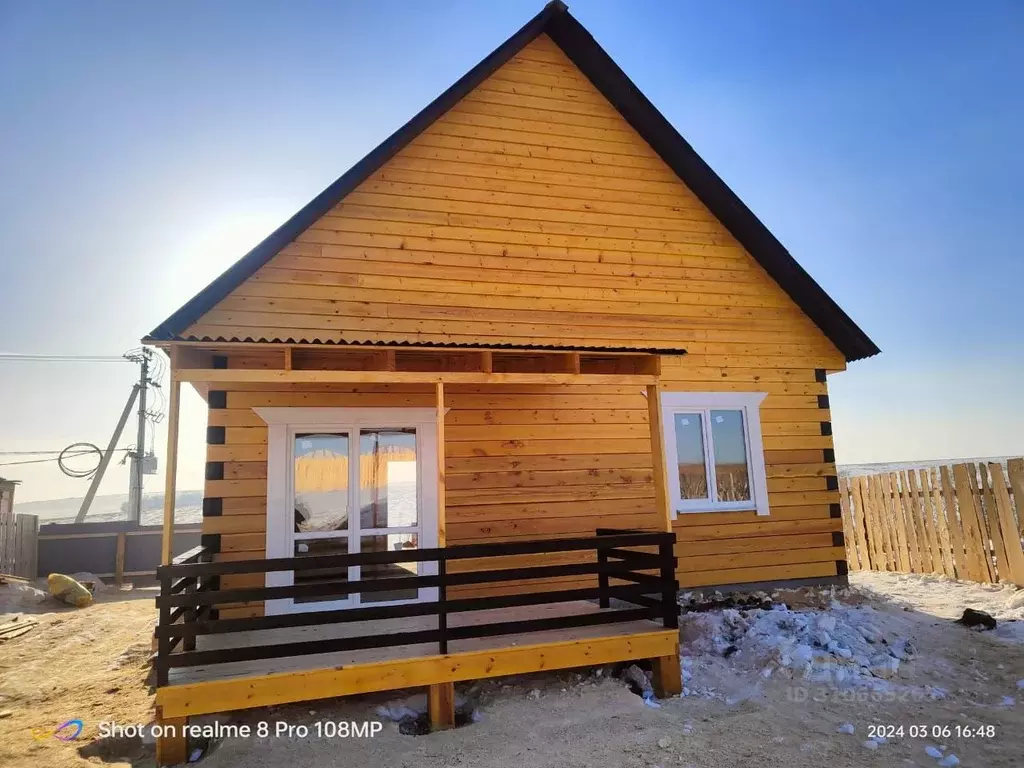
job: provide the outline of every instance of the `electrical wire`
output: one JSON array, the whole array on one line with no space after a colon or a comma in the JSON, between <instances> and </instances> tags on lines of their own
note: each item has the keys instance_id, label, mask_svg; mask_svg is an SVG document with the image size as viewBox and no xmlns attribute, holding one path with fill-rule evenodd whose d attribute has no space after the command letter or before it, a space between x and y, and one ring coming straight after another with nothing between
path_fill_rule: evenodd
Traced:
<instances>
[{"instance_id":1,"label":"electrical wire","mask_svg":"<svg viewBox=\"0 0 1024 768\"><path fill-rule=\"evenodd\" d=\"M125 358L121 357L100 355L74 355L52 354L33 354L0 352L0 361L29 361L52 362L126 362Z\"/></svg>"}]
</instances>

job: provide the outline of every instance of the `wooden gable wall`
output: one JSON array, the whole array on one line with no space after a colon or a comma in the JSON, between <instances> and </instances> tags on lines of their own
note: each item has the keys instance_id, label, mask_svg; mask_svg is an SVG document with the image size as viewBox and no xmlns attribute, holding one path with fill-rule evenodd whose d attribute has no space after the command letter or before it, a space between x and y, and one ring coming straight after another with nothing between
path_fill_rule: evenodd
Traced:
<instances>
[{"instance_id":1,"label":"wooden gable wall","mask_svg":"<svg viewBox=\"0 0 1024 768\"><path fill-rule=\"evenodd\" d=\"M375 341L411 340L680 348L699 354L814 360L820 367L843 368L842 356L546 35L534 41L197 322L184 335L200 337Z\"/></svg>"},{"instance_id":2,"label":"wooden gable wall","mask_svg":"<svg viewBox=\"0 0 1024 768\"><path fill-rule=\"evenodd\" d=\"M675 523L680 584L688 587L836 576L844 560L830 425L824 370L843 370L844 357L546 37L533 42L185 333L200 337L373 341L442 341L686 348L688 355L664 358L663 385L667 391L768 391L761 411L771 513L682 514ZM457 386L449 388L447 459L448 543L592 533L596 526L657 528L646 402L639 390L619 387ZM432 392L413 385L330 387L264 384L231 387L221 407L210 411L210 425L224 427L223 442L208 446L208 459L223 464L223 478L207 481L206 496L223 499L222 516L204 518L204 532L221 534L222 558L261 557L265 538L266 433L252 406L431 406ZM228 356L228 367L262 366L259 354L243 349ZM224 577L229 586L241 586L244 577Z\"/></svg>"}]
</instances>

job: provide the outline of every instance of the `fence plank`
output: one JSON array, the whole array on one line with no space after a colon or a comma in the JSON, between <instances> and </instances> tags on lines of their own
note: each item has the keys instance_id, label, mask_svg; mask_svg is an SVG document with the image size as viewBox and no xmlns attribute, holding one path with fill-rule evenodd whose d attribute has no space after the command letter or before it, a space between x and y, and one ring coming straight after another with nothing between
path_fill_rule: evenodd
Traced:
<instances>
[{"instance_id":1,"label":"fence plank","mask_svg":"<svg viewBox=\"0 0 1024 768\"><path fill-rule=\"evenodd\" d=\"M959 512L963 523L968 550L975 576L975 580L985 582L994 582L994 577L991 559L988 550L987 534L983 535L984 522L977 505L981 498L977 496L976 481L972 480L970 466L966 464L958 464L953 466Z\"/></svg>"},{"instance_id":2,"label":"fence plank","mask_svg":"<svg viewBox=\"0 0 1024 768\"><path fill-rule=\"evenodd\" d=\"M1011 459L1007 463L1007 469L1013 496L1013 500L1016 512L1016 519L1019 533L1024 537L1024 458Z\"/></svg>"},{"instance_id":3,"label":"fence plank","mask_svg":"<svg viewBox=\"0 0 1024 768\"><path fill-rule=\"evenodd\" d=\"M848 565L851 570L860 570L860 561L854 532L853 517L850 498L848 481L844 476L840 476L838 480L840 497L840 504L847 555Z\"/></svg>"},{"instance_id":4,"label":"fence plank","mask_svg":"<svg viewBox=\"0 0 1024 768\"><path fill-rule=\"evenodd\" d=\"M898 571L898 564L894 539L892 532L891 516L885 500L880 474L872 476L874 497L876 501L876 507L878 511L882 545L883 545L886 569L892 571Z\"/></svg>"},{"instance_id":5,"label":"fence plank","mask_svg":"<svg viewBox=\"0 0 1024 768\"><path fill-rule=\"evenodd\" d=\"M900 473L903 492L903 496L908 518L910 519L916 531L918 548L917 563L917 573L931 573L931 555L927 533L920 507L917 502L916 495L916 484L911 483L911 472L903 469Z\"/></svg>"},{"instance_id":6,"label":"fence plank","mask_svg":"<svg viewBox=\"0 0 1024 768\"><path fill-rule=\"evenodd\" d=\"M861 478L861 489L868 526L868 540L871 551L872 569L882 571L886 570L884 554L883 554L881 533L877 511L870 478L866 476Z\"/></svg>"},{"instance_id":7,"label":"fence plank","mask_svg":"<svg viewBox=\"0 0 1024 768\"><path fill-rule=\"evenodd\" d=\"M984 518L985 526L982 530L987 532L995 558L998 581L1008 583L1010 582L1009 566L999 522L999 517L996 508L995 499L989 482L988 471L984 463L978 463L977 467L978 473L978 488L984 501L983 505L985 513Z\"/></svg>"},{"instance_id":8,"label":"fence plank","mask_svg":"<svg viewBox=\"0 0 1024 768\"><path fill-rule=\"evenodd\" d=\"M934 520L930 513L930 507L926 499L926 486L920 482L921 470L912 470L908 471L915 506L922 520L928 543L929 557L926 561L931 573L942 574L941 554Z\"/></svg>"},{"instance_id":9,"label":"fence plank","mask_svg":"<svg viewBox=\"0 0 1024 768\"><path fill-rule=\"evenodd\" d=\"M919 480L922 492L922 503L925 513L931 521L936 537L936 546L935 553L938 559L936 564L938 572L950 577L954 575L950 560L949 536L944 521L944 517L941 512L941 498L931 470L923 467L919 472Z\"/></svg>"},{"instance_id":10,"label":"fence plank","mask_svg":"<svg viewBox=\"0 0 1024 768\"><path fill-rule=\"evenodd\" d=\"M992 529L1000 531L1000 540L1005 552L1007 568L1000 576L1000 581L1011 581L1019 586L1024 586L1024 552L1021 548L1021 541L1014 518L1009 494L1000 463L988 463L988 469L991 474L991 487L995 502L995 513L990 522Z\"/></svg>"},{"instance_id":11,"label":"fence plank","mask_svg":"<svg viewBox=\"0 0 1024 768\"><path fill-rule=\"evenodd\" d=\"M903 512L891 474L881 474L880 479L884 496L889 508L889 515L895 538L898 570L906 572L910 571L910 562L905 521Z\"/></svg>"},{"instance_id":12,"label":"fence plank","mask_svg":"<svg viewBox=\"0 0 1024 768\"><path fill-rule=\"evenodd\" d=\"M898 495L907 534L909 558L909 572L916 573L921 573L921 556L918 530L919 524L915 521L910 502L905 479L899 472L891 473L894 490Z\"/></svg>"},{"instance_id":13,"label":"fence plank","mask_svg":"<svg viewBox=\"0 0 1024 768\"><path fill-rule=\"evenodd\" d=\"M957 512L953 489L952 478L948 467L942 465L939 469L939 477L945 504L945 519L949 534L953 565L955 569L957 578L970 580L964 548L964 535Z\"/></svg>"},{"instance_id":14,"label":"fence plank","mask_svg":"<svg viewBox=\"0 0 1024 768\"><path fill-rule=\"evenodd\" d=\"M862 477L852 477L850 481L853 505L856 509L855 526L855 536L860 555L860 561L862 569L869 569L873 568L868 538L867 515L862 490Z\"/></svg>"}]
</instances>

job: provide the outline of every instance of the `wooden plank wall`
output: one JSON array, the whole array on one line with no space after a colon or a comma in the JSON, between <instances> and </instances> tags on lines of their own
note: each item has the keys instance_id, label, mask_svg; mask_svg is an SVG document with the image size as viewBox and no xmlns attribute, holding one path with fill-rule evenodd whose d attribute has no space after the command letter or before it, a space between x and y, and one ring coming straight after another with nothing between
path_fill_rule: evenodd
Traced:
<instances>
[{"instance_id":1,"label":"wooden plank wall","mask_svg":"<svg viewBox=\"0 0 1024 768\"><path fill-rule=\"evenodd\" d=\"M692 354L720 356L723 365L843 369L845 362L829 341L549 39L542 36L494 74L187 331L194 337L314 340L437 341L685 348Z\"/></svg>"},{"instance_id":2,"label":"wooden plank wall","mask_svg":"<svg viewBox=\"0 0 1024 768\"><path fill-rule=\"evenodd\" d=\"M542 36L486 81L190 328L186 335L213 338L546 344L688 350L686 357L664 360L665 389L767 391L762 417L772 514L768 519L745 513L684 515L676 522L682 586L837 576L845 572L825 373L846 368L842 355L549 39ZM598 387L557 394L534 390L454 387L449 392L448 537L449 543L590 532L598 525L655 526L646 401L638 390ZM262 554L264 523L266 432L252 422L251 405L433 405L431 392L413 387L294 389L255 386L226 392L226 408L211 410L211 427L224 444L209 446L210 462L224 462L223 475L207 482L210 498L221 498L219 518L207 518L207 532L222 534L222 558ZM232 354L231 365L260 364Z\"/></svg>"},{"instance_id":3,"label":"wooden plank wall","mask_svg":"<svg viewBox=\"0 0 1024 768\"><path fill-rule=\"evenodd\" d=\"M446 389L447 543L452 544L592 534L597 527L661 528L655 505L646 398L641 388L608 386L450 385ZM688 358L665 358L667 389L769 391L761 411L772 514L766 518L747 513L681 515L675 524L680 584L685 587L838 575L844 555L830 436L822 434L829 419L822 371L710 369L690 365ZM221 559L261 558L265 552L267 430L252 407L431 407L434 395L429 385L360 385L356 386L247 384L210 396L208 462L203 533L220 535ZM453 570L538 564L536 557L511 557L453 564ZM588 583L585 579L565 578L534 582L530 589L544 590ZM464 595L501 594L509 587L499 584L454 590ZM230 367L260 365L259 355L251 353L228 357ZM256 575L223 577L225 588L261 583ZM583 561L585 555L563 553L543 559L546 564Z\"/></svg>"},{"instance_id":4,"label":"wooden plank wall","mask_svg":"<svg viewBox=\"0 0 1024 768\"><path fill-rule=\"evenodd\" d=\"M1024 586L1024 549L1022 545L1024 500L1024 459L1010 459L1005 469L1001 463L961 463L950 466L916 468L845 478L841 487L842 507L850 567L856 569L940 574L963 580L1010 583Z\"/></svg>"},{"instance_id":5,"label":"wooden plank wall","mask_svg":"<svg viewBox=\"0 0 1024 768\"><path fill-rule=\"evenodd\" d=\"M766 581L831 577L846 574L845 553L825 372L811 368L789 368L769 360L754 368L731 367L715 356L666 358L663 364L663 388L674 391L757 391L769 393L761 405L761 422L771 514L761 517L752 512L679 514L673 526L677 536L678 576L682 589Z\"/></svg>"}]
</instances>

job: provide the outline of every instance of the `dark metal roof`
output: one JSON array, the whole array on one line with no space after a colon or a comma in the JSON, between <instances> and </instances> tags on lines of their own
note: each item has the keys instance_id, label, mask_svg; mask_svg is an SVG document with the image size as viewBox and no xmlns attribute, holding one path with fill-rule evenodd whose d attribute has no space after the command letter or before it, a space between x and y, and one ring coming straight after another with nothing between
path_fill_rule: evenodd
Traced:
<instances>
[{"instance_id":1,"label":"dark metal roof","mask_svg":"<svg viewBox=\"0 0 1024 768\"><path fill-rule=\"evenodd\" d=\"M542 33L549 36L734 236L841 351L849 362L879 353L879 348L808 274L756 216L721 179L629 79L560 0L553 0L534 18L409 121L154 330L144 341L175 340L188 328L377 170L437 119Z\"/></svg>"},{"instance_id":2,"label":"dark metal roof","mask_svg":"<svg viewBox=\"0 0 1024 768\"><path fill-rule=\"evenodd\" d=\"M641 354L684 355L688 352L681 348L646 348L579 345L519 344L505 343L413 341L345 340L329 339L325 340L287 339L276 338L272 339L247 337L191 337L179 337L184 341L208 343L246 343L297 344L350 347L399 347L413 349L482 349L505 350L528 350L542 352L633 353Z\"/></svg>"}]
</instances>

